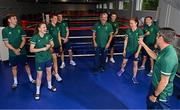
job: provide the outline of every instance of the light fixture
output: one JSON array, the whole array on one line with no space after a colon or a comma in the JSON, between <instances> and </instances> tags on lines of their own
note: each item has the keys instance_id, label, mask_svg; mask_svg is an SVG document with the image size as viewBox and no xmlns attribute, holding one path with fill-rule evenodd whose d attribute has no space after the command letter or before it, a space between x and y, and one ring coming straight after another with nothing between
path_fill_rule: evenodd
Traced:
<instances>
[{"instance_id":1,"label":"light fixture","mask_svg":"<svg viewBox=\"0 0 180 110\"><path fill-rule=\"evenodd\" d=\"M67 2L69 0L60 0L63 2Z\"/></svg>"}]
</instances>

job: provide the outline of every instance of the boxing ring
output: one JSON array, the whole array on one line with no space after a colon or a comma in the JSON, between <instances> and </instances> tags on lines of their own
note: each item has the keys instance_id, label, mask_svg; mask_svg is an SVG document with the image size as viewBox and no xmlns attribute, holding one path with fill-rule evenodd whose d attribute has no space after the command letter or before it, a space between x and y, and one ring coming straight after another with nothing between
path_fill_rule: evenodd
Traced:
<instances>
[{"instance_id":1,"label":"boxing ring","mask_svg":"<svg viewBox=\"0 0 180 110\"><path fill-rule=\"evenodd\" d=\"M92 42L92 26L94 23L94 18L93 21L86 21L88 22L82 21L83 22L77 21L78 22L73 21L69 23L79 24L79 26L73 26L69 27L70 35L69 34L69 39L71 43L73 50L74 55L72 55L76 57L83 56L94 56L94 50ZM33 36L32 35L33 31L34 32L36 25L39 22L34 22L22 21L22 26L24 30L25 30L28 35L27 40L27 48L29 45L29 40L31 37L28 36ZM122 45L123 47L124 34L118 34L120 35L116 35L114 39L116 39L115 46L115 51L114 55L121 55L123 50L121 49L123 49ZM122 31L128 28L128 26L120 26L119 29L121 33ZM34 54L33 54L29 52L28 55L28 57L34 57ZM68 56L66 52L65 55L66 58Z\"/></svg>"}]
</instances>

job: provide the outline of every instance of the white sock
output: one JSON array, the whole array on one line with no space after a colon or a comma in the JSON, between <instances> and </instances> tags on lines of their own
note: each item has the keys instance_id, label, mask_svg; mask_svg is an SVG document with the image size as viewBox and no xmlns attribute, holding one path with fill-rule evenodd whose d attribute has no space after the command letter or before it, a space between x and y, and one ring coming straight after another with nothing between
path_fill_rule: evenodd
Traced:
<instances>
[{"instance_id":1,"label":"white sock","mask_svg":"<svg viewBox=\"0 0 180 110\"><path fill-rule=\"evenodd\" d=\"M28 76L31 83L33 79L31 74L29 75Z\"/></svg>"},{"instance_id":2,"label":"white sock","mask_svg":"<svg viewBox=\"0 0 180 110\"><path fill-rule=\"evenodd\" d=\"M59 75L57 72L55 75L56 78L60 76Z\"/></svg>"},{"instance_id":3,"label":"white sock","mask_svg":"<svg viewBox=\"0 0 180 110\"><path fill-rule=\"evenodd\" d=\"M52 87L51 81L48 81L48 88L51 89Z\"/></svg>"},{"instance_id":4,"label":"white sock","mask_svg":"<svg viewBox=\"0 0 180 110\"><path fill-rule=\"evenodd\" d=\"M38 86L36 86L36 94L40 94L40 85Z\"/></svg>"},{"instance_id":5,"label":"white sock","mask_svg":"<svg viewBox=\"0 0 180 110\"><path fill-rule=\"evenodd\" d=\"M18 84L17 77L14 77L14 84Z\"/></svg>"},{"instance_id":6,"label":"white sock","mask_svg":"<svg viewBox=\"0 0 180 110\"><path fill-rule=\"evenodd\" d=\"M134 76L133 74L133 78L136 78L135 74Z\"/></svg>"},{"instance_id":7,"label":"white sock","mask_svg":"<svg viewBox=\"0 0 180 110\"><path fill-rule=\"evenodd\" d=\"M123 69L122 67L121 71L125 71L124 67Z\"/></svg>"}]
</instances>

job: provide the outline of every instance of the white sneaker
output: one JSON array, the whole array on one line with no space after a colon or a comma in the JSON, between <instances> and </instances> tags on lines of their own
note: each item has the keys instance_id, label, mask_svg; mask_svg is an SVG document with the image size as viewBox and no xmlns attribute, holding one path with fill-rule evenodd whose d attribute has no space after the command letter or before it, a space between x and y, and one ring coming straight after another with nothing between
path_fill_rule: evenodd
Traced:
<instances>
[{"instance_id":1,"label":"white sneaker","mask_svg":"<svg viewBox=\"0 0 180 110\"><path fill-rule=\"evenodd\" d=\"M63 62L60 67L62 70L65 66L65 63Z\"/></svg>"},{"instance_id":2,"label":"white sneaker","mask_svg":"<svg viewBox=\"0 0 180 110\"><path fill-rule=\"evenodd\" d=\"M105 60L106 64L108 61L108 57L106 57L106 62Z\"/></svg>"},{"instance_id":3,"label":"white sneaker","mask_svg":"<svg viewBox=\"0 0 180 110\"><path fill-rule=\"evenodd\" d=\"M55 77L58 82L62 81L62 78L58 75L60 74L56 74L53 70L52 75L56 76Z\"/></svg>"},{"instance_id":4,"label":"white sneaker","mask_svg":"<svg viewBox=\"0 0 180 110\"><path fill-rule=\"evenodd\" d=\"M56 74L54 75L56 79L58 82L62 81L62 79L59 74Z\"/></svg>"},{"instance_id":5,"label":"white sneaker","mask_svg":"<svg viewBox=\"0 0 180 110\"><path fill-rule=\"evenodd\" d=\"M72 59L70 62L71 65L75 66L76 64Z\"/></svg>"},{"instance_id":6,"label":"white sneaker","mask_svg":"<svg viewBox=\"0 0 180 110\"><path fill-rule=\"evenodd\" d=\"M146 67L142 66L137 69L139 70L145 70L145 68Z\"/></svg>"},{"instance_id":7,"label":"white sneaker","mask_svg":"<svg viewBox=\"0 0 180 110\"><path fill-rule=\"evenodd\" d=\"M140 82L138 82L136 77L132 77L132 80L134 84L138 84Z\"/></svg>"},{"instance_id":8,"label":"white sneaker","mask_svg":"<svg viewBox=\"0 0 180 110\"><path fill-rule=\"evenodd\" d=\"M112 63L116 63L115 62L114 58L110 58L110 60Z\"/></svg>"}]
</instances>

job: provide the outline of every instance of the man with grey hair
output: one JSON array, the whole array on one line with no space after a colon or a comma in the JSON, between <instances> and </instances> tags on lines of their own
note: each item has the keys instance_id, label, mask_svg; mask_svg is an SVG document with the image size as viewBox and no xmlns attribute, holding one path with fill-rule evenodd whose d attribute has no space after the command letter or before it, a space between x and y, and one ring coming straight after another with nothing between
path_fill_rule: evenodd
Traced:
<instances>
[{"instance_id":1,"label":"man with grey hair","mask_svg":"<svg viewBox=\"0 0 180 110\"><path fill-rule=\"evenodd\" d=\"M93 44L95 51L95 65L94 72L98 72L99 71L103 72L105 69L105 61L107 56L108 50L109 47L113 36L112 37L113 30L112 25L109 23L107 21L108 16L107 13L101 13L100 16L100 21L95 24L92 31L93 31Z\"/></svg>"},{"instance_id":2,"label":"man with grey hair","mask_svg":"<svg viewBox=\"0 0 180 110\"><path fill-rule=\"evenodd\" d=\"M151 57L151 58L155 59L154 69L153 70L152 83L150 87L149 92L147 99L147 109L167 109L170 107L168 101L169 103L169 97L172 95L173 91L173 81L178 68L178 59L176 51L172 45L171 44L174 39L176 34L174 30L170 28L164 27L166 28L160 28L159 31L158 35L156 39L156 44L160 50L157 55L155 52L148 48L148 46L144 43L142 38L139 38L139 44L142 45L147 52Z\"/></svg>"}]
</instances>

